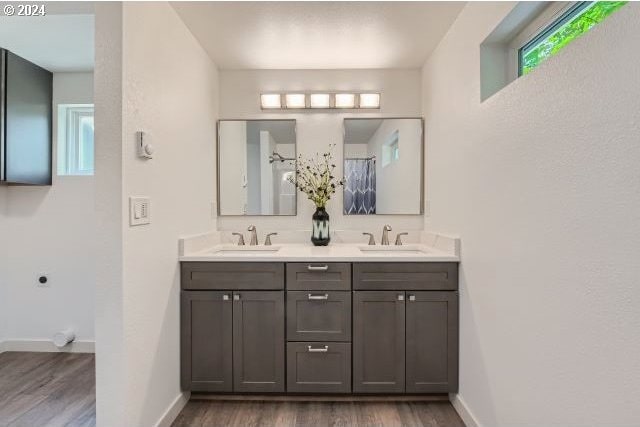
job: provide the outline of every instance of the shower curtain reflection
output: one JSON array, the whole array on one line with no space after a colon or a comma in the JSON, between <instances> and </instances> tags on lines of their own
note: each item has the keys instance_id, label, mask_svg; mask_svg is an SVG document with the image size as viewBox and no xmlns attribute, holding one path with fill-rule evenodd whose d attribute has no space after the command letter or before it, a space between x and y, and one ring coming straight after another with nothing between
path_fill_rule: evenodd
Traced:
<instances>
[{"instance_id":1,"label":"shower curtain reflection","mask_svg":"<svg viewBox=\"0 0 640 427\"><path fill-rule=\"evenodd\" d=\"M345 160L345 176L346 180L344 190L344 214L376 214L376 162L375 158L350 158Z\"/></svg>"}]
</instances>

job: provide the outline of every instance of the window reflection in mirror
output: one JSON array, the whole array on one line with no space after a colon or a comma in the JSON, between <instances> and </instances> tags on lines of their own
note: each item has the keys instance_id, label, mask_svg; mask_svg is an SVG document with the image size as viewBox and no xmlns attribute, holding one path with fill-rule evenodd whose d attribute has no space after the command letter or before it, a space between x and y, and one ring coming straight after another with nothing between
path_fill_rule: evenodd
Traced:
<instances>
[{"instance_id":1,"label":"window reflection in mirror","mask_svg":"<svg viewBox=\"0 0 640 427\"><path fill-rule=\"evenodd\" d=\"M220 120L218 128L218 215L296 215L296 192L294 186L286 178L295 173L296 143L296 120Z\"/></svg>"},{"instance_id":2,"label":"window reflection in mirror","mask_svg":"<svg viewBox=\"0 0 640 427\"><path fill-rule=\"evenodd\" d=\"M423 123L421 118L382 118L378 119L344 119L344 168L345 180L343 202L344 206L343 213L348 215L399 214L421 214L423 203Z\"/></svg>"}]
</instances>

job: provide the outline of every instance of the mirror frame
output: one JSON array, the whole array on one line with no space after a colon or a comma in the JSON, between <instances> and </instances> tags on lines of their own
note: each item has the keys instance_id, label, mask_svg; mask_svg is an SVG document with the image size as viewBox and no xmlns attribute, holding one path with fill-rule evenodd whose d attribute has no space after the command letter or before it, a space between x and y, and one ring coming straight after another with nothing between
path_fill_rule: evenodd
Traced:
<instances>
[{"instance_id":1,"label":"mirror frame","mask_svg":"<svg viewBox=\"0 0 640 427\"><path fill-rule=\"evenodd\" d=\"M265 119L218 119L216 125L216 205L217 217L237 217L235 218L252 217L256 218L263 217L293 217L297 216L298 208L298 192L297 187L295 193L295 208L293 214L284 214L280 215L270 214L253 215L229 214L221 214L220 195L220 142L220 130L221 122L235 122L239 121L248 122L254 122L258 121L262 122L266 121L275 122L293 122L294 126L294 133L296 136L295 145L294 143L295 154L294 158L297 158L298 154L297 145L298 147L297 130L297 119L291 118Z\"/></svg>"},{"instance_id":2,"label":"mirror frame","mask_svg":"<svg viewBox=\"0 0 640 427\"><path fill-rule=\"evenodd\" d=\"M383 216L420 216L424 215L425 185L425 121L423 117L415 116L402 116L398 117L347 117L343 118L343 138L342 142L343 148L342 170L344 175L346 155L346 121L367 120L420 120L421 129L420 148L420 192L419 213L403 213L359 214L346 214L344 204L344 185L342 193L342 208L341 212L343 216L349 217L354 216L370 217Z\"/></svg>"}]
</instances>

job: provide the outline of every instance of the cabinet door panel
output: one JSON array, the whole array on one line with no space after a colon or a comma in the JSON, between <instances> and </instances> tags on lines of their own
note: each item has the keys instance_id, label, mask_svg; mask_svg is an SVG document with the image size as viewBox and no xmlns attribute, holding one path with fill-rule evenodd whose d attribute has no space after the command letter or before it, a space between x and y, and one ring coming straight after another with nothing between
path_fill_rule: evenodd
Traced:
<instances>
[{"instance_id":1,"label":"cabinet door panel","mask_svg":"<svg viewBox=\"0 0 640 427\"><path fill-rule=\"evenodd\" d=\"M234 392L283 392L285 388L285 352L284 291L247 291L234 293L233 310L233 330Z\"/></svg>"},{"instance_id":2,"label":"cabinet door panel","mask_svg":"<svg viewBox=\"0 0 640 427\"><path fill-rule=\"evenodd\" d=\"M406 315L406 390L410 393L440 393L457 391L458 383L458 296L456 292L407 292Z\"/></svg>"},{"instance_id":3,"label":"cabinet door panel","mask_svg":"<svg viewBox=\"0 0 640 427\"><path fill-rule=\"evenodd\" d=\"M292 341L351 341L351 293L342 291L323 291L319 292L303 291L287 291L287 340Z\"/></svg>"},{"instance_id":4,"label":"cabinet door panel","mask_svg":"<svg viewBox=\"0 0 640 427\"><path fill-rule=\"evenodd\" d=\"M360 393L403 393L405 386L405 310L404 292L386 291L355 291L353 295L353 320L354 324L353 339L353 391Z\"/></svg>"},{"instance_id":5,"label":"cabinet door panel","mask_svg":"<svg viewBox=\"0 0 640 427\"><path fill-rule=\"evenodd\" d=\"M183 390L215 392L232 392L232 305L230 292L191 292L183 291L181 295L181 349L182 365L181 381Z\"/></svg>"}]
</instances>

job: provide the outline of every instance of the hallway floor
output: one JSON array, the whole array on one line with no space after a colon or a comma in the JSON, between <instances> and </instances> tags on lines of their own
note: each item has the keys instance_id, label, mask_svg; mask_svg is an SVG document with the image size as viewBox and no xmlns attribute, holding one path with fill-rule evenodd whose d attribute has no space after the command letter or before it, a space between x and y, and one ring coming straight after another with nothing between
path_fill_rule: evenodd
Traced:
<instances>
[{"instance_id":1,"label":"hallway floor","mask_svg":"<svg viewBox=\"0 0 640 427\"><path fill-rule=\"evenodd\" d=\"M73 427L95 427L95 358L93 354L68 353L8 352L0 353L0 427L56 427L60 426Z\"/></svg>"}]
</instances>

